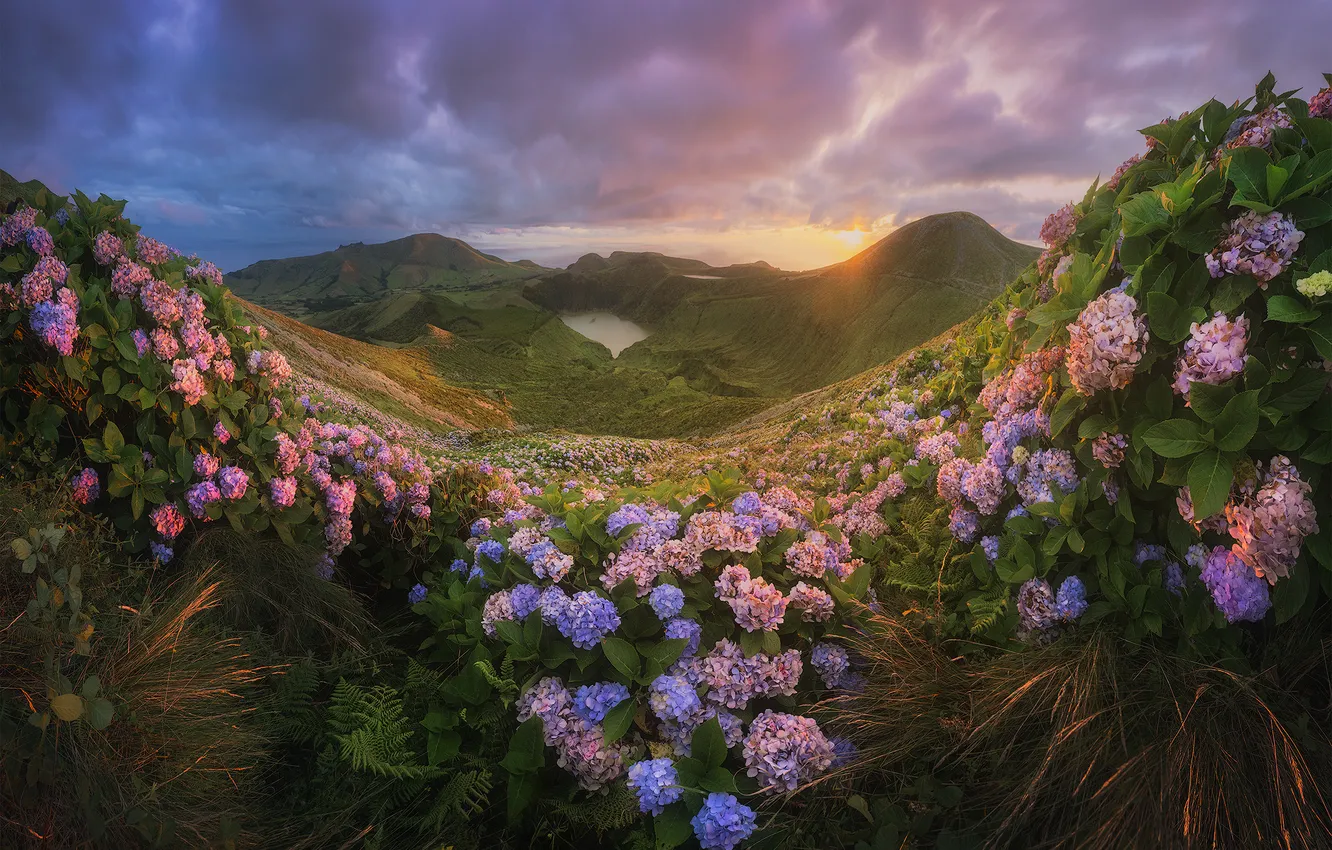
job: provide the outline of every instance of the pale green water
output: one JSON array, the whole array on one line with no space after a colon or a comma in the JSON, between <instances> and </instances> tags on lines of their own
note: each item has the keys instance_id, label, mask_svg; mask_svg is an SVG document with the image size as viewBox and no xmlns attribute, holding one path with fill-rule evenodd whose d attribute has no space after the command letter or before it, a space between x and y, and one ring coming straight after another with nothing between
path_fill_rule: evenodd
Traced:
<instances>
[{"instance_id":1,"label":"pale green water","mask_svg":"<svg viewBox=\"0 0 1332 850\"><path fill-rule=\"evenodd\" d=\"M583 313L560 314L560 318L567 326L588 338L605 345L615 358L624 349L633 344L646 338L650 333L637 324L604 311L595 311Z\"/></svg>"}]
</instances>

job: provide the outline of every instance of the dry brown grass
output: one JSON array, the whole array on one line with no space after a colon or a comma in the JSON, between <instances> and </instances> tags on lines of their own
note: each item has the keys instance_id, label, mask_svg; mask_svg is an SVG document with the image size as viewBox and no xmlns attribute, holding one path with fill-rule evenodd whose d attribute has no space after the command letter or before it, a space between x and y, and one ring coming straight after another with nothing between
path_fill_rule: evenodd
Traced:
<instances>
[{"instance_id":1,"label":"dry brown grass","mask_svg":"<svg viewBox=\"0 0 1332 850\"><path fill-rule=\"evenodd\" d=\"M868 660L868 686L861 696L838 700L831 707L837 721L861 747L864 757L853 770L864 775L891 776L917 759L970 778L961 809L991 847L1111 849L1127 848L1320 848L1332 846L1332 810L1321 786L1332 779L1332 758L1325 724L1327 643L1317 629L1294 633L1271 653L1274 662L1256 676L1182 658L1159 648L1130 645L1110 634L1074 635L1043 648L969 661L955 660L900 623L881 616L853 648Z\"/></svg>"}]
</instances>

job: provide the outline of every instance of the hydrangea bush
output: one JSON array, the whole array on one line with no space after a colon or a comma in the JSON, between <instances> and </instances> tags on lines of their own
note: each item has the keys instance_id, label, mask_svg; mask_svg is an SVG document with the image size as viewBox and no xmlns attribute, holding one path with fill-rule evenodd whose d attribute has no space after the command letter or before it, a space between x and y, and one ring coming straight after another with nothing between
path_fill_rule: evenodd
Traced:
<instances>
[{"instance_id":1,"label":"hydrangea bush","mask_svg":"<svg viewBox=\"0 0 1332 850\"><path fill-rule=\"evenodd\" d=\"M733 474L713 473L702 490L663 485L652 492L625 491L630 501L588 500L583 491L551 487L523 509L475 523L465 545L474 555L426 578L431 591L413 607L438 629L425 648L445 660L460 647L471 647L477 662L504 658L521 684L512 707L519 722L504 765L510 772L510 805L521 807L538 789L548 749L570 780L589 792L620 783L637 794L640 811L654 817L658 842L672 847L694 836L704 848L732 848L755 829L755 813L738 796L787 793L825 774L845 751L801 710L820 694L856 684L845 650L825 640L856 626L873 573L829 517L828 503L806 499L785 488L743 492ZM433 711L434 741L451 751L460 745L461 712L446 700ZM449 693L475 699L492 696L465 668ZM839 651L841 664L832 670L826 659Z\"/></svg>"},{"instance_id":2,"label":"hydrangea bush","mask_svg":"<svg viewBox=\"0 0 1332 850\"><path fill-rule=\"evenodd\" d=\"M266 329L246 322L240 304L227 293L216 266L176 253L123 219L123 203L77 195L71 203L43 192L36 206L20 206L0 221L0 451L13 468L44 472L57 458L80 469L71 482L78 503L111 516L132 549L167 563L190 530L221 520L246 533L272 531L288 542L322 548L326 576L356 537L356 549L398 583L426 557L454 540L459 511L476 512L475 501L485 495L484 475L474 468L429 463L394 433L321 421L296 404L286 386L293 373L283 354L265 345ZM381 546L365 545L376 537L396 543L392 559Z\"/></svg>"}]
</instances>

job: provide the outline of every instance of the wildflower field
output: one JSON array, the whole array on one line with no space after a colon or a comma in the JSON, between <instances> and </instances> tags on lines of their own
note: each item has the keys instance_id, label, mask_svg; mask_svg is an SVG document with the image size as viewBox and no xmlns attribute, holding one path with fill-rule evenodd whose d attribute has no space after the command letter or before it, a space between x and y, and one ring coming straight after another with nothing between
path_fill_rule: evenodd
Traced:
<instances>
[{"instance_id":1,"label":"wildflower field","mask_svg":"<svg viewBox=\"0 0 1332 850\"><path fill-rule=\"evenodd\" d=\"M115 200L29 191L0 218L0 847L851 847L1332 847L1329 645L1332 539L1325 469L1332 460L1332 92L1280 92L1269 75L1243 103L1212 102L1143 130L1145 149L1046 219L1041 256L975 317L902 357L690 441L518 432L480 395L417 381L375 390L402 363L320 370L296 331L230 294L217 268L140 234Z\"/></svg>"}]
</instances>

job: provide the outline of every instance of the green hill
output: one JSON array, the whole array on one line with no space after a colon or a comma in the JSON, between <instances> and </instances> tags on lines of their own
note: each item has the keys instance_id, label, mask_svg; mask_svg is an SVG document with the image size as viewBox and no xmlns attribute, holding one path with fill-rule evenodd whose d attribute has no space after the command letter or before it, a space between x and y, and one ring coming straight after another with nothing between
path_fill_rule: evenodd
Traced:
<instances>
[{"instance_id":1,"label":"green hill","mask_svg":"<svg viewBox=\"0 0 1332 850\"><path fill-rule=\"evenodd\" d=\"M523 293L528 300L555 310L607 310L650 327L655 333L621 354L622 362L685 377L696 387L728 395L788 396L843 379L883 362L945 330L975 312L1039 254L1037 249L1011 241L972 213L956 212L926 217L901 228L846 262L808 272L790 274L760 263L719 268L654 254L612 254L608 260L590 254L563 271L529 283Z\"/></svg>"},{"instance_id":2,"label":"green hill","mask_svg":"<svg viewBox=\"0 0 1332 850\"><path fill-rule=\"evenodd\" d=\"M423 233L380 244L353 243L328 252L310 256L261 261L226 276L226 282L234 293L260 304L296 317L375 301L403 292L447 292L460 299L491 298L507 283L526 280L547 270L530 261L510 262L479 251L461 240L430 233Z\"/></svg>"},{"instance_id":3,"label":"green hill","mask_svg":"<svg viewBox=\"0 0 1332 850\"><path fill-rule=\"evenodd\" d=\"M37 180L21 182L4 170L0 170L0 211L7 209L16 199L31 204L35 203L35 199L38 192L45 188L41 182Z\"/></svg>"}]
</instances>

